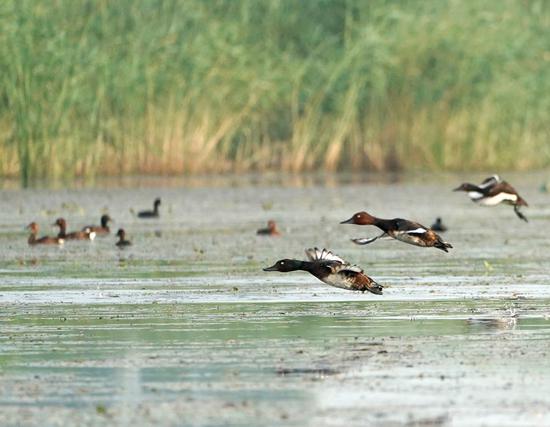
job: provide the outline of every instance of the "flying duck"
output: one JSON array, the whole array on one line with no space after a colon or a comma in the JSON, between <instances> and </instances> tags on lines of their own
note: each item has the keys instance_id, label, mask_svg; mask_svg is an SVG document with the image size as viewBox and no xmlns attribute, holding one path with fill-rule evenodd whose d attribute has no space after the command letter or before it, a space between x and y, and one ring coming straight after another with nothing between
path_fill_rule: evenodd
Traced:
<instances>
[{"instance_id":1,"label":"flying duck","mask_svg":"<svg viewBox=\"0 0 550 427\"><path fill-rule=\"evenodd\" d=\"M493 206L504 203L514 206L514 211L518 217L526 222L529 220L519 211L520 206L529 206L526 202L510 184L502 180L497 174L485 179L481 184L477 185L469 183L463 183L452 191L465 191L472 201L484 206Z\"/></svg>"},{"instance_id":2,"label":"flying duck","mask_svg":"<svg viewBox=\"0 0 550 427\"><path fill-rule=\"evenodd\" d=\"M380 238L386 238L390 237L413 245L424 247L435 247L448 253L448 248L452 248L452 245L442 240L441 237L432 230L418 223L399 218L389 219L383 219L375 217L363 211L355 214L349 219L340 223L342 224L373 225L384 231L381 235L371 238L365 238L351 239L355 243L361 245L369 244Z\"/></svg>"},{"instance_id":3,"label":"flying duck","mask_svg":"<svg viewBox=\"0 0 550 427\"><path fill-rule=\"evenodd\" d=\"M305 251L308 261L304 261L292 259L283 259L276 262L273 266L262 269L265 271L271 271L288 272L300 270L308 272L326 284L343 289L363 292L368 291L374 294L381 295L383 291L383 286L376 283L373 279L366 275L360 267L352 265L325 249L311 248Z\"/></svg>"}]
</instances>

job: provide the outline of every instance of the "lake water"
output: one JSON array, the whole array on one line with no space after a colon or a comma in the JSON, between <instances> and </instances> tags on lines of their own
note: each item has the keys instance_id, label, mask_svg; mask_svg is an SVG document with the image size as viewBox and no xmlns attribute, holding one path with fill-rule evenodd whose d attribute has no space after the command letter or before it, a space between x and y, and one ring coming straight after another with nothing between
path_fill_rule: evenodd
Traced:
<instances>
[{"instance_id":1,"label":"lake water","mask_svg":"<svg viewBox=\"0 0 550 427\"><path fill-rule=\"evenodd\" d=\"M506 175L531 206L523 210L530 222L520 222L509 205L483 209L469 201L465 194L449 191L463 180L480 181L484 175L352 176L262 178L242 177L192 179L133 179L97 182L95 188L22 190L10 187L0 191L0 422L2 426L60 426L64 425L283 426L550 426L550 241L545 230L550 223L550 195L538 190L549 174ZM383 296L355 293L327 286L306 273L265 273L261 269L282 258L303 258L305 247L325 247L358 265L385 288ZM377 228L338 224L361 209L382 217L405 217L429 225L439 215L450 229L442 236L455 247L448 254L433 248L420 248L394 241L378 241L364 247L352 244L350 238L378 235ZM88 242L68 242L62 247L28 247L25 225L34 220L41 225L41 235L57 232L50 224L60 215L66 218L71 230L96 222L105 211L115 219L112 229L125 228L134 246L119 251L113 234ZM151 207L154 197L162 197L160 220L139 220L132 212ZM280 238L259 237L254 231L275 218L283 234Z\"/></svg>"}]
</instances>

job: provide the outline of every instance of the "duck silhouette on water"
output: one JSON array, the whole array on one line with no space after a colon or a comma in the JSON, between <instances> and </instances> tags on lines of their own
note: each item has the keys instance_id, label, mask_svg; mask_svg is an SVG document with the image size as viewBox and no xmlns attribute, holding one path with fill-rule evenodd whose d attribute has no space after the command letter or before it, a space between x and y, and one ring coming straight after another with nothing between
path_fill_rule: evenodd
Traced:
<instances>
[{"instance_id":1,"label":"duck silhouette on water","mask_svg":"<svg viewBox=\"0 0 550 427\"><path fill-rule=\"evenodd\" d=\"M130 241L125 239L126 234L124 229L120 228L117 233L116 236L118 237L118 241L115 243L117 247L121 248L133 245Z\"/></svg>"},{"instance_id":2,"label":"duck silhouette on water","mask_svg":"<svg viewBox=\"0 0 550 427\"><path fill-rule=\"evenodd\" d=\"M153 205L153 210L146 210L138 212L137 216L140 218L146 219L159 218L160 214L159 213L159 207L161 204L161 200L160 198L156 198Z\"/></svg>"},{"instance_id":3,"label":"duck silhouette on water","mask_svg":"<svg viewBox=\"0 0 550 427\"><path fill-rule=\"evenodd\" d=\"M257 235L270 236L280 236L281 234L279 230L278 229L276 222L273 220L269 220L266 228L262 228L258 229L256 233Z\"/></svg>"},{"instance_id":4,"label":"duck silhouette on water","mask_svg":"<svg viewBox=\"0 0 550 427\"><path fill-rule=\"evenodd\" d=\"M85 232L87 231L96 233L96 235L105 235L110 233L110 229L108 223L112 221L112 219L109 215L105 214L101 216L100 221L101 226L91 225L82 228L82 231Z\"/></svg>"},{"instance_id":5,"label":"duck silhouette on water","mask_svg":"<svg viewBox=\"0 0 550 427\"><path fill-rule=\"evenodd\" d=\"M37 239L37 235L39 231L39 225L35 222L31 222L26 228L30 230L30 235L28 239L28 245L62 245L64 242L64 238L45 236L38 238Z\"/></svg>"},{"instance_id":6,"label":"duck silhouette on water","mask_svg":"<svg viewBox=\"0 0 550 427\"><path fill-rule=\"evenodd\" d=\"M68 233L66 232L67 224L64 218L58 218L53 225L59 227L58 237L67 240L94 240L96 233L88 228L85 228L84 231L76 231Z\"/></svg>"}]
</instances>

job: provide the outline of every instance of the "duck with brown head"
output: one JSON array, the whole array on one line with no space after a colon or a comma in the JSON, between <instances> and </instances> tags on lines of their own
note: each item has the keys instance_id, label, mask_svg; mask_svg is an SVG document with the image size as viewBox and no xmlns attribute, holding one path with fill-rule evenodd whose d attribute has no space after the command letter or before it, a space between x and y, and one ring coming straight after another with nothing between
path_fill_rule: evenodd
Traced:
<instances>
[{"instance_id":1,"label":"duck with brown head","mask_svg":"<svg viewBox=\"0 0 550 427\"><path fill-rule=\"evenodd\" d=\"M64 243L64 239L57 237L53 237L45 236L37 239L37 235L39 231L39 225L35 222L31 222L26 228L30 230L30 235L28 239L28 245L61 245Z\"/></svg>"},{"instance_id":2,"label":"duck with brown head","mask_svg":"<svg viewBox=\"0 0 550 427\"><path fill-rule=\"evenodd\" d=\"M83 231L77 231L68 233L66 232L67 226L65 219L59 217L53 225L59 227L58 237L67 240L94 240L96 233L87 228Z\"/></svg>"},{"instance_id":3,"label":"duck with brown head","mask_svg":"<svg viewBox=\"0 0 550 427\"><path fill-rule=\"evenodd\" d=\"M384 231L381 235L371 238L367 238L351 239L354 243L362 245L368 244L383 238L393 238L409 244L424 247L435 247L448 253L448 248L452 248L452 245L444 241L432 230L418 223L401 218L385 219L375 217L364 211L355 214L349 219L340 223L343 224L368 225L373 225Z\"/></svg>"},{"instance_id":4,"label":"duck with brown head","mask_svg":"<svg viewBox=\"0 0 550 427\"><path fill-rule=\"evenodd\" d=\"M262 269L265 271L271 271L288 272L301 270L308 272L326 284L343 289L363 292L367 291L381 296L384 288L366 275L360 267L352 265L325 249L321 250L317 248L311 248L306 250L306 255L309 261L304 261L293 259L284 259L277 261L273 266Z\"/></svg>"},{"instance_id":5,"label":"duck with brown head","mask_svg":"<svg viewBox=\"0 0 550 427\"><path fill-rule=\"evenodd\" d=\"M278 229L276 222L273 220L269 220L267 224L267 228L262 228L257 230L256 234L258 235L271 236L280 236L281 234L279 230Z\"/></svg>"}]
</instances>

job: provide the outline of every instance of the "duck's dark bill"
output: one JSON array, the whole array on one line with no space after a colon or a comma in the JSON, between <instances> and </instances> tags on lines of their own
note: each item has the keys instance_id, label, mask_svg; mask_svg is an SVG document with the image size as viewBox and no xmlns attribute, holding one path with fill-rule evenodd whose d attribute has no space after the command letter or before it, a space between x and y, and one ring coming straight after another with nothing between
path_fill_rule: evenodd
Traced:
<instances>
[{"instance_id":1,"label":"duck's dark bill","mask_svg":"<svg viewBox=\"0 0 550 427\"><path fill-rule=\"evenodd\" d=\"M344 221L340 222L340 224L352 224L354 223L354 219L353 217L349 219Z\"/></svg>"},{"instance_id":2,"label":"duck's dark bill","mask_svg":"<svg viewBox=\"0 0 550 427\"><path fill-rule=\"evenodd\" d=\"M276 264L270 267L264 268L263 271L278 271Z\"/></svg>"}]
</instances>

